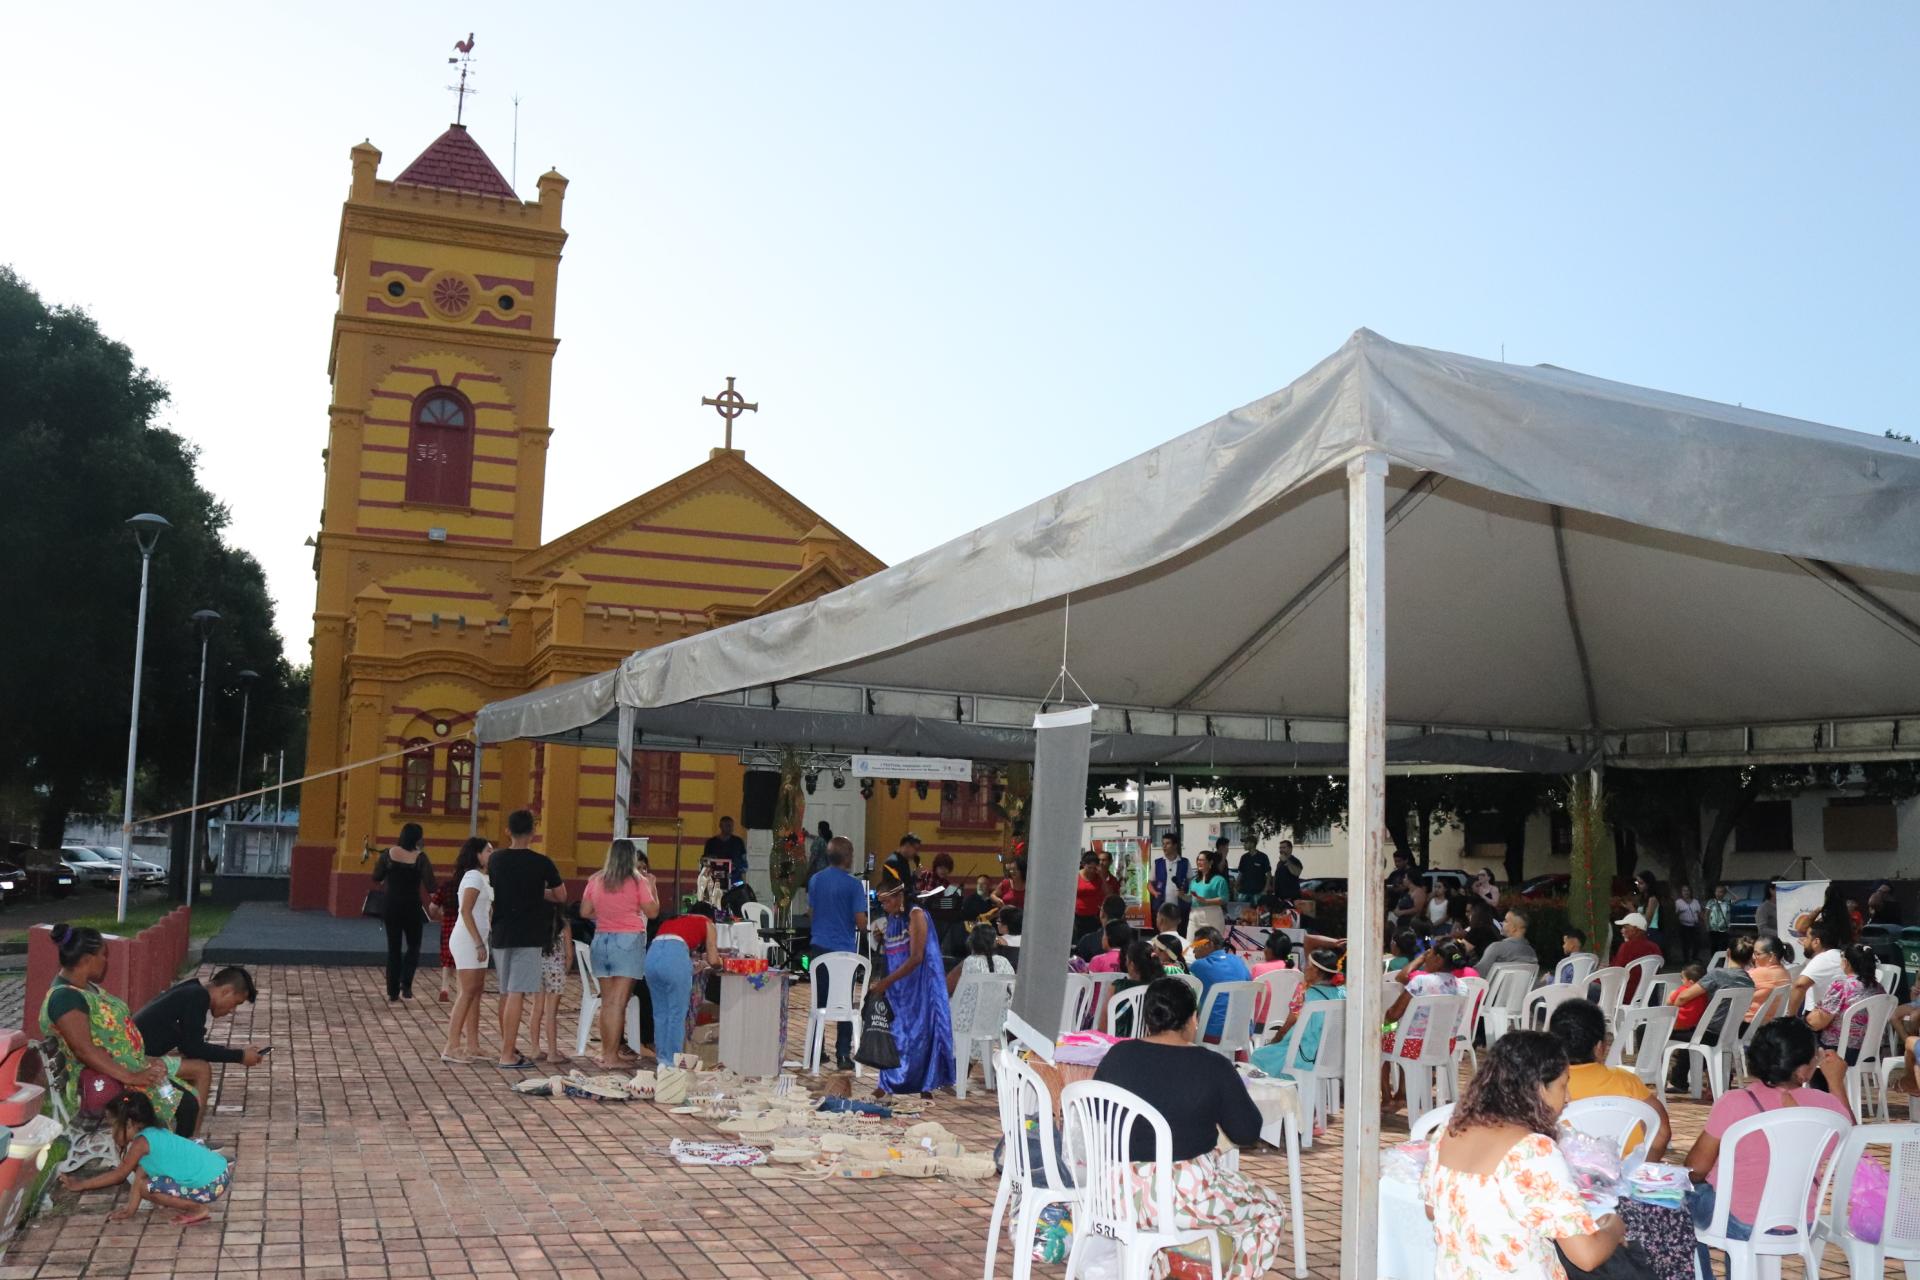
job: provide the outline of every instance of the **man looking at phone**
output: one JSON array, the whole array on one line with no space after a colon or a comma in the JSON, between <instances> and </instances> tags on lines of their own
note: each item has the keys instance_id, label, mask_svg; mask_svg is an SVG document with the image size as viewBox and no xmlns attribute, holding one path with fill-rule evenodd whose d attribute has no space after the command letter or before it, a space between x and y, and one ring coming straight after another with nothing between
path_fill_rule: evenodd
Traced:
<instances>
[{"instance_id":1,"label":"man looking at phone","mask_svg":"<svg viewBox=\"0 0 1920 1280\"><path fill-rule=\"evenodd\" d=\"M149 1056L158 1057L174 1054L211 1063L235 1063L249 1067L260 1064L268 1049L208 1044L205 1037L209 1018L225 1018L241 1005L254 1003L257 989L245 968L232 966L217 971L205 984L190 978L152 999L133 1018Z\"/></svg>"}]
</instances>

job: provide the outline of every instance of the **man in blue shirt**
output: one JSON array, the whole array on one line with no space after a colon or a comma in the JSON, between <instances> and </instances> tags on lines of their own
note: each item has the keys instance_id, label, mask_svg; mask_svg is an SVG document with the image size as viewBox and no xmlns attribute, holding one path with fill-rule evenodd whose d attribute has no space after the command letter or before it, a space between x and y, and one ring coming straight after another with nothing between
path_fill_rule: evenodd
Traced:
<instances>
[{"instance_id":1,"label":"man in blue shirt","mask_svg":"<svg viewBox=\"0 0 1920 1280\"><path fill-rule=\"evenodd\" d=\"M848 872L854 851L850 839L834 837L827 846L827 866L809 879L807 887L811 923L810 932L810 955L815 958L830 952L859 952L859 938L867 930L868 887ZM836 1023L835 1040L836 1069L851 1070L852 1024L847 1022ZM824 1003L827 997L825 969L813 965L816 1003Z\"/></svg>"},{"instance_id":2,"label":"man in blue shirt","mask_svg":"<svg viewBox=\"0 0 1920 1280\"><path fill-rule=\"evenodd\" d=\"M1226 949L1221 932L1212 926L1204 926L1194 931L1190 949L1193 957L1188 964L1188 972L1201 980L1200 1003L1204 1010L1208 993L1219 983L1233 981L1251 981L1251 973L1244 960ZM1203 1033L1206 1038L1218 1041L1224 1027L1228 1002L1223 1000L1216 1007Z\"/></svg>"}]
</instances>

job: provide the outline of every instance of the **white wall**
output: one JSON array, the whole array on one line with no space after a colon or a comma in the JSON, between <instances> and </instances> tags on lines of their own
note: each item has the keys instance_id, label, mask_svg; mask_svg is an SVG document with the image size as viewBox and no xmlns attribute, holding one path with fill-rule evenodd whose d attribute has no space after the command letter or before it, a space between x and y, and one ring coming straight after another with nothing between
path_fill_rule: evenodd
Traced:
<instances>
[{"instance_id":1,"label":"white wall","mask_svg":"<svg viewBox=\"0 0 1920 1280\"><path fill-rule=\"evenodd\" d=\"M1805 878L1860 880L1883 878L1920 878L1920 801L1908 800L1896 805L1898 849L1887 852L1828 852L1824 842L1824 811L1828 799L1843 792L1804 793L1791 799L1793 849L1789 852L1733 853L1731 840L1723 864L1723 879L1802 879L1802 856L1807 858ZM1711 810L1703 816L1703 826L1713 821Z\"/></svg>"}]
</instances>

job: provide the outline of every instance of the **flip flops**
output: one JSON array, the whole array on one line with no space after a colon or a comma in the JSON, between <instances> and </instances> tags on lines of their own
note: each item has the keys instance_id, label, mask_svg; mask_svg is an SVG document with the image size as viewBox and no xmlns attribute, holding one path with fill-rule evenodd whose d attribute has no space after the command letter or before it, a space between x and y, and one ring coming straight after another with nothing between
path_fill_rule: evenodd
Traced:
<instances>
[{"instance_id":1,"label":"flip flops","mask_svg":"<svg viewBox=\"0 0 1920 1280\"><path fill-rule=\"evenodd\" d=\"M523 1053L516 1052L514 1062L496 1062L496 1066L502 1070L517 1071L533 1069L536 1064Z\"/></svg>"}]
</instances>

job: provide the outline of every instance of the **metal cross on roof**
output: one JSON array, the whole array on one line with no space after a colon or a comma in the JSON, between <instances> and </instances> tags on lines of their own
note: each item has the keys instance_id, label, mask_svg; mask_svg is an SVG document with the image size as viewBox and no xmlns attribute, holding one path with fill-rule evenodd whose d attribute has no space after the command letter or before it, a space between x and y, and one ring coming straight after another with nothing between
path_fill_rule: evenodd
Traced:
<instances>
[{"instance_id":1,"label":"metal cross on roof","mask_svg":"<svg viewBox=\"0 0 1920 1280\"><path fill-rule=\"evenodd\" d=\"M734 419L747 411L758 411L757 403L746 401L742 395L735 390L735 376L728 376L726 389L715 396L702 398L701 405L713 407L725 421L725 449L732 450L732 428Z\"/></svg>"}]
</instances>

